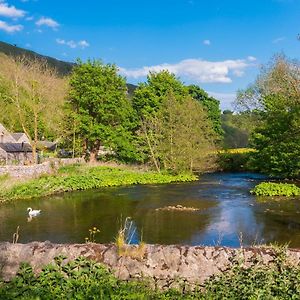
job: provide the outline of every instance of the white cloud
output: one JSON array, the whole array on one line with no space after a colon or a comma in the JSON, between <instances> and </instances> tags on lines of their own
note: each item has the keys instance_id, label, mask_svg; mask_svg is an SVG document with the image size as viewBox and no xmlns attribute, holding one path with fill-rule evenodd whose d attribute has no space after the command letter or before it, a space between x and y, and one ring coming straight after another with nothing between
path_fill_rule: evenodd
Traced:
<instances>
[{"instance_id":1,"label":"white cloud","mask_svg":"<svg viewBox=\"0 0 300 300\"><path fill-rule=\"evenodd\" d=\"M207 39L203 41L203 44L207 46L210 46L211 45L211 41Z\"/></svg>"},{"instance_id":2,"label":"white cloud","mask_svg":"<svg viewBox=\"0 0 300 300\"><path fill-rule=\"evenodd\" d=\"M158 72L163 70L167 70L172 73L179 76L183 76L201 83L232 83L232 76L242 76L245 69L254 65L250 62L253 60L242 59L219 61L208 61L200 59L186 59L174 64L164 64L152 66L145 66L141 68L135 69L130 69L120 68L120 73L128 77L137 79L138 78L147 76L149 72Z\"/></svg>"},{"instance_id":3,"label":"white cloud","mask_svg":"<svg viewBox=\"0 0 300 300\"><path fill-rule=\"evenodd\" d=\"M257 60L254 56L248 56L247 59L248 61L253 62Z\"/></svg>"},{"instance_id":4,"label":"white cloud","mask_svg":"<svg viewBox=\"0 0 300 300\"><path fill-rule=\"evenodd\" d=\"M281 42L285 40L287 38L283 37L279 37L275 39L271 42L275 44L276 44Z\"/></svg>"},{"instance_id":5,"label":"white cloud","mask_svg":"<svg viewBox=\"0 0 300 300\"><path fill-rule=\"evenodd\" d=\"M84 48L91 46L90 45L87 41L83 40L82 40L78 42L79 47Z\"/></svg>"},{"instance_id":6,"label":"white cloud","mask_svg":"<svg viewBox=\"0 0 300 300\"><path fill-rule=\"evenodd\" d=\"M26 17L25 20L28 21L32 21L34 19L31 15L30 17Z\"/></svg>"},{"instance_id":7,"label":"white cloud","mask_svg":"<svg viewBox=\"0 0 300 300\"><path fill-rule=\"evenodd\" d=\"M3 1L0 1L0 16L2 16L12 18L16 18L25 17L23 16L27 13L25 11L18 9L14 6L9 6L9 4Z\"/></svg>"},{"instance_id":8,"label":"white cloud","mask_svg":"<svg viewBox=\"0 0 300 300\"><path fill-rule=\"evenodd\" d=\"M71 48L73 48L73 49L78 47L79 48L83 49L90 46L90 44L85 40L81 40L77 42L76 42L72 40L67 41L63 39L56 39L56 41L58 44L65 45Z\"/></svg>"},{"instance_id":9,"label":"white cloud","mask_svg":"<svg viewBox=\"0 0 300 300\"><path fill-rule=\"evenodd\" d=\"M2 30L8 33L12 33L20 31L24 28L23 27L22 25L10 25L5 22L0 20L0 30Z\"/></svg>"},{"instance_id":10,"label":"white cloud","mask_svg":"<svg viewBox=\"0 0 300 300\"><path fill-rule=\"evenodd\" d=\"M45 26L49 27L53 29L57 29L60 25L59 23L54 20L50 18L41 17L36 23L37 26Z\"/></svg>"}]
</instances>

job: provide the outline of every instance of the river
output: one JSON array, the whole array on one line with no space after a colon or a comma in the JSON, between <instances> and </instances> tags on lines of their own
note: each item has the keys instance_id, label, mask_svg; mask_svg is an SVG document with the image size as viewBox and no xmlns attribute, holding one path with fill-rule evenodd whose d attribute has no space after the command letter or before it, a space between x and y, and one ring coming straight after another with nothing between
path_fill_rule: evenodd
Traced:
<instances>
[{"instance_id":1,"label":"river","mask_svg":"<svg viewBox=\"0 0 300 300\"><path fill-rule=\"evenodd\" d=\"M132 222L130 237L131 244L142 240L147 243L199 245L218 245L234 247L274 243L284 244L289 243L289 247L300 247L300 198L275 200L268 198L259 198L249 194L249 190L256 184L265 178L261 175L252 173L215 173L202 175L200 180L192 183L181 183L162 185L143 185L105 188L96 190L69 193L38 199L17 201L0 205L0 241L11 241L13 234L19 225L19 242L43 241L47 240L58 243L83 243L89 235L89 229L95 226L101 230L95 237L97 242L106 243L114 241L120 228L128 216ZM197 208L197 211L176 211L156 210L164 207L177 205ZM43 210L39 216L28 220L27 207Z\"/></svg>"}]
</instances>

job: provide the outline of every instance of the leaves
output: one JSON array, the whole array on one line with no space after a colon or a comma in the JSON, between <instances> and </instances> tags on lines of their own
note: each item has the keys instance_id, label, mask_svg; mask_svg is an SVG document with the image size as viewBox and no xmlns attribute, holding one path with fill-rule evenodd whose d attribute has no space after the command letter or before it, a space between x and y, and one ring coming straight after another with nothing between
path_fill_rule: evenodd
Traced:
<instances>
[{"instance_id":1,"label":"leaves","mask_svg":"<svg viewBox=\"0 0 300 300\"><path fill-rule=\"evenodd\" d=\"M251 193L260 196L299 196L300 194L300 188L295 185L296 184L278 183L265 182L258 184L255 188L251 190Z\"/></svg>"}]
</instances>

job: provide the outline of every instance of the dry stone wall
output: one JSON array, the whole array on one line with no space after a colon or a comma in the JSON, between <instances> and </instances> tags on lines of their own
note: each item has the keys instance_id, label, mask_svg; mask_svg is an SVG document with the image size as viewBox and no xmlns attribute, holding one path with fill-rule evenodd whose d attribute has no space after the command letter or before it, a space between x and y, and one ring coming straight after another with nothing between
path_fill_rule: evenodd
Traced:
<instances>
[{"instance_id":1,"label":"dry stone wall","mask_svg":"<svg viewBox=\"0 0 300 300\"><path fill-rule=\"evenodd\" d=\"M40 164L24 166L25 165L9 165L0 167L0 175L8 174L12 177L21 178L26 178L37 177L43 174L51 174L56 169L60 166L68 165L76 163L82 163L85 161L84 160L80 158L77 158L73 159L56 159L50 160Z\"/></svg>"},{"instance_id":2,"label":"dry stone wall","mask_svg":"<svg viewBox=\"0 0 300 300\"><path fill-rule=\"evenodd\" d=\"M22 244L0 243L0 276L5 280L10 280L16 273L21 262L29 262L33 267L35 272L39 272L43 266L52 262L55 257L61 254L65 255L71 260L79 256L83 256L101 263L105 265L114 272L117 277L123 280L128 280L146 278L150 280L154 287L161 288L177 287L180 283L192 287L203 282L213 275L230 269L234 261L238 259L243 261L245 266L249 267L258 261L263 264L271 264L276 254L273 249L267 248L245 248L237 249L222 247L197 247L173 245L168 246L156 245L146 245L144 251L136 256L137 246L131 246L123 252L123 255L119 255L115 244L95 244L91 243L83 244L53 244L49 242L35 242L27 244ZM290 249L286 251L288 259L295 265L300 265L300 249Z\"/></svg>"}]
</instances>

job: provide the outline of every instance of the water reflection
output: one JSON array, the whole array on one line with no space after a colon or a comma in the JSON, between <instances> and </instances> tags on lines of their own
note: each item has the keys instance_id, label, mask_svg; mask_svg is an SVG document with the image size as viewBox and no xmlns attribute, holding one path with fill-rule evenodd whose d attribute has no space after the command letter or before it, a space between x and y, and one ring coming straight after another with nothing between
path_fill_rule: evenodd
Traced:
<instances>
[{"instance_id":1,"label":"water reflection","mask_svg":"<svg viewBox=\"0 0 300 300\"><path fill-rule=\"evenodd\" d=\"M48 240L59 243L76 242L84 242L90 228L94 226L102 230L95 240L104 243L114 241L120 228L124 223L126 217L130 217L133 222L132 242L135 243L142 239L148 243L172 244L177 243L195 245L214 245L218 244L229 246L249 245L253 243L264 243L276 241L282 243L291 241L291 246L300 246L300 204L299 199L280 201L265 201L257 199L249 194L249 189L263 178L258 175L249 173L229 174L208 174L202 177L198 182L178 184L122 187L71 193L47 198L28 201L21 201L0 205L0 241L10 241L17 227L20 226L19 242L41 241ZM157 208L178 205L197 208L197 211L156 211ZM26 207L38 207L44 212L37 218L32 218L28 223Z\"/></svg>"}]
</instances>

